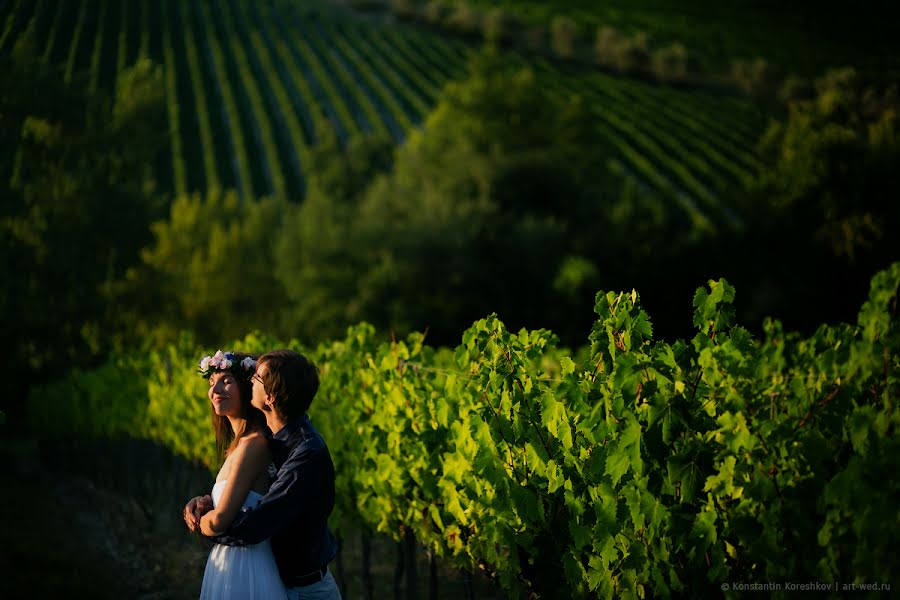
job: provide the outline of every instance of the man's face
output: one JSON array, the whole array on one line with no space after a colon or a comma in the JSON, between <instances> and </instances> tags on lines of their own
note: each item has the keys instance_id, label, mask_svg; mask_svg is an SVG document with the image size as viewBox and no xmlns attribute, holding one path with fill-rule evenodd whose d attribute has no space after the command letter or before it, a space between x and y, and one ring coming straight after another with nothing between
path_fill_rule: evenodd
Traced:
<instances>
[{"instance_id":1,"label":"man's face","mask_svg":"<svg viewBox=\"0 0 900 600\"><path fill-rule=\"evenodd\" d=\"M252 377L252 391L251 404L259 410L267 411L271 408L266 406L266 401L268 397L264 386L263 381L268 372L267 365L264 363L257 364L255 373Z\"/></svg>"}]
</instances>

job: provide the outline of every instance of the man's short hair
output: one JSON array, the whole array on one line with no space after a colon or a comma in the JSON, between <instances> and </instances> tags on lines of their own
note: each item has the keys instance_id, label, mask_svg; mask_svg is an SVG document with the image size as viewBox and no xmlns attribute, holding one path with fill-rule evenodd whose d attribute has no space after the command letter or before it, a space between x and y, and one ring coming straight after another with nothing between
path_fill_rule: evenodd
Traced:
<instances>
[{"instance_id":1,"label":"man's short hair","mask_svg":"<svg viewBox=\"0 0 900 600\"><path fill-rule=\"evenodd\" d=\"M268 352L259 357L258 364L266 364L267 371L263 379L264 391L274 397L274 406L279 415L288 420L304 415L308 410L317 392L319 385L318 371L314 364L306 357L289 349L280 349Z\"/></svg>"}]
</instances>

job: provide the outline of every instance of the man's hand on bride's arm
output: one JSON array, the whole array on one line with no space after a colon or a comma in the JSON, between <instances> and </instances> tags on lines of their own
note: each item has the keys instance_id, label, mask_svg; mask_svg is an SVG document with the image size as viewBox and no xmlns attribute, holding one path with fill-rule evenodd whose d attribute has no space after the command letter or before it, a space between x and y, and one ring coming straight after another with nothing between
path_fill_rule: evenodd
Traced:
<instances>
[{"instance_id":1,"label":"man's hand on bride's arm","mask_svg":"<svg viewBox=\"0 0 900 600\"><path fill-rule=\"evenodd\" d=\"M211 510L200 517L198 524L198 530L203 536L210 537L222 534L227 528L223 522L218 510Z\"/></svg>"},{"instance_id":2,"label":"man's hand on bride's arm","mask_svg":"<svg viewBox=\"0 0 900 600\"><path fill-rule=\"evenodd\" d=\"M213 503L210 495L194 497L185 505L183 512L183 516L186 524L190 532L195 533L200 531L200 520L203 515L213 509Z\"/></svg>"}]
</instances>

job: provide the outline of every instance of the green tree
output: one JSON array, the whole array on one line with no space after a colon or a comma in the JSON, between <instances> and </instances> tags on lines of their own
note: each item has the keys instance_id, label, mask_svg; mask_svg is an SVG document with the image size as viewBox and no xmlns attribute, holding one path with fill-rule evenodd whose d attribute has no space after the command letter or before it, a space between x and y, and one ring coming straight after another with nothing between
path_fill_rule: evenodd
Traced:
<instances>
[{"instance_id":1,"label":"green tree","mask_svg":"<svg viewBox=\"0 0 900 600\"><path fill-rule=\"evenodd\" d=\"M816 83L816 92L813 97L791 99L788 104L789 115L785 121L773 123L762 140L763 150L774 159L774 168L763 172L757 185L761 194L769 198L782 219L806 224L815 241L824 245L836 256L851 260L874 250L881 250L891 229L900 222L900 178L895 165L900 164L900 99L896 86L886 90L865 87L851 68L830 72Z\"/></svg>"},{"instance_id":2,"label":"green tree","mask_svg":"<svg viewBox=\"0 0 900 600\"><path fill-rule=\"evenodd\" d=\"M336 216L337 209L311 197L297 216L334 248L342 241L351 245L347 254L324 256L311 243L303 260L294 252L280 252L281 256L301 264L282 268L282 280L286 282L305 269L302 294L316 289L324 294L317 302L325 311L329 303L346 304L346 318L363 318L401 332L429 327L438 340L446 340L484 313L496 310L515 323L541 320L548 312L555 326L564 321L575 294L560 294L550 285L564 269L563 280L590 289L598 247L598 232L603 230L618 183L607 174L605 154L591 134L591 117L579 97L562 98L546 91L531 70L512 68L489 50L473 61L470 78L447 88L434 112L397 152L393 169L377 178L348 213ZM299 286L292 296L301 302Z\"/></svg>"},{"instance_id":3,"label":"green tree","mask_svg":"<svg viewBox=\"0 0 900 600\"><path fill-rule=\"evenodd\" d=\"M393 164L394 146L391 140L375 136L354 138L342 147L333 135L322 141L314 150L308 191L302 205L286 214L278 236L275 263L277 277L285 291L288 301L282 312L289 332L310 343L341 337L348 325L371 317L363 312L365 306L356 299L359 281L366 267L365 256L367 249L358 245L352 225L358 214L360 199L376 176L390 170Z\"/></svg>"},{"instance_id":4,"label":"green tree","mask_svg":"<svg viewBox=\"0 0 900 600\"><path fill-rule=\"evenodd\" d=\"M429 328L431 341L449 343L474 320L494 310L516 326L548 322L567 342L578 339L591 324L590 293L598 287L642 286L654 292L671 281L667 274L691 246L685 242L695 239L690 224L673 216L673 201L651 194L610 171L606 148L597 139L594 113L579 96L550 91L531 69L517 67L489 49L474 58L468 79L448 86L435 110L396 152L387 140L360 138L341 148L332 137L315 150L307 196L300 208L286 215L279 236L275 270L290 302L284 313L289 332L308 341L334 338L351 324L364 319L397 334Z\"/></svg>"},{"instance_id":5,"label":"green tree","mask_svg":"<svg viewBox=\"0 0 900 600\"><path fill-rule=\"evenodd\" d=\"M172 201L168 217L151 225L154 239L141 253L142 263L131 270L116 286L119 302L126 320L132 324L133 333L154 343L173 342L182 330L192 330L201 344L212 345L245 335L253 329L281 332L279 312L285 303L284 293L274 274L274 243L282 220L290 208L284 202L269 198L251 202L241 201L235 191L220 192L215 190L203 195L179 196Z\"/></svg>"},{"instance_id":6,"label":"green tree","mask_svg":"<svg viewBox=\"0 0 900 600\"><path fill-rule=\"evenodd\" d=\"M745 209L746 232L725 243L718 253L721 272L745 291L741 319L756 324L766 315L776 315L792 327L810 333L821 321L850 320L864 298L860 291L874 274L900 258L900 238L892 234L900 224L900 175L895 166L900 163L900 107L896 89L869 88L849 69L829 73L806 92L797 83L783 120L772 123L760 142L769 164L751 184Z\"/></svg>"},{"instance_id":7,"label":"green tree","mask_svg":"<svg viewBox=\"0 0 900 600\"><path fill-rule=\"evenodd\" d=\"M155 191L152 173L148 166L165 139L161 98L161 79L158 67L143 61L121 75L115 94L90 92L79 83L63 84L61 73L30 55L26 45L0 60L0 76L6 84L0 94L0 130L4 138L0 148L0 269L4 283L0 301L0 316L8 350L21 362L20 384L9 383L20 393L30 379L70 367L90 364L107 351L112 341L107 324L115 310L107 296L111 283L137 261L139 248L149 240L148 223L159 213L163 200Z\"/></svg>"}]
</instances>

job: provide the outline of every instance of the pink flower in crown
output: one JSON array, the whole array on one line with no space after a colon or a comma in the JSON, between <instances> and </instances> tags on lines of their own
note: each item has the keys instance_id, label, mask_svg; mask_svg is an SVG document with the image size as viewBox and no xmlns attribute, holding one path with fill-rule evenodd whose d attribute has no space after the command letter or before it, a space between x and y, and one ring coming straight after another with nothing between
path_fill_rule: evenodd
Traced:
<instances>
[{"instance_id":1,"label":"pink flower in crown","mask_svg":"<svg viewBox=\"0 0 900 600\"><path fill-rule=\"evenodd\" d=\"M213 368L218 369L222 369L226 368L224 365L225 361L226 361L224 353L219 349L214 356L210 360L209 365Z\"/></svg>"},{"instance_id":2,"label":"pink flower in crown","mask_svg":"<svg viewBox=\"0 0 900 600\"><path fill-rule=\"evenodd\" d=\"M205 356L200 362L199 366L201 372L206 372L210 367L211 357L209 356Z\"/></svg>"}]
</instances>

